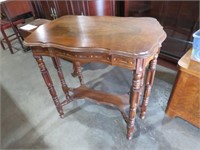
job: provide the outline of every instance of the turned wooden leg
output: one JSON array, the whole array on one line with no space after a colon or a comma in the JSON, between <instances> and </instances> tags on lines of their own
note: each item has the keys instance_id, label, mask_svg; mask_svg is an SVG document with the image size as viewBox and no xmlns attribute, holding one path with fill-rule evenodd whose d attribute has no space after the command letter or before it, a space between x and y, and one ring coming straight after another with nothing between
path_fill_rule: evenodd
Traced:
<instances>
[{"instance_id":1,"label":"turned wooden leg","mask_svg":"<svg viewBox=\"0 0 200 150\"><path fill-rule=\"evenodd\" d=\"M83 79L83 77L81 71L81 66L80 62L73 62L73 66L74 72L72 74L73 77L78 76L79 78L79 80L82 86L84 84Z\"/></svg>"},{"instance_id":2,"label":"turned wooden leg","mask_svg":"<svg viewBox=\"0 0 200 150\"><path fill-rule=\"evenodd\" d=\"M41 56L34 56L34 57L36 60L40 69L42 75L47 87L48 87L48 89L51 95L55 105L59 114L62 119L64 116L63 110L58 98L56 92L54 88L53 83L51 79L50 75Z\"/></svg>"},{"instance_id":3,"label":"turned wooden leg","mask_svg":"<svg viewBox=\"0 0 200 150\"><path fill-rule=\"evenodd\" d=\"M129 119L127 125L127 138L130 140L132 137L134 130L134 125L136 113L136 111L138 104L140 96L141 83L142 79L142 71L143 73L142 64L142 59L141 61L140 59L136 61L136 70L134 71L132 84L130 98L130 102Z\"/></svg>"},{"instance_id":4,"label":"turned wooden leg","mask_svg":"<svg viewBox=\"0 0 200 150\"><path fill-rule=\"evenodd\" d=\"M145 86L145 88L143 100L141 108L141 113L140 118L143 119L145 118L146 110L147 110L147 106L148 104L151 91L151 90L153 83L155 75L156 67L157 63L157 59L158 55L156 55L153 60L150 61L148 70L147 75Z\"/></svg>"},{"instance_id":5,"label":"turned wooden leg","mask_svg":"<svg viewBox=\"0 0 200 150\"><path fill-rule=\"evenodd\" d=\"M70 74L74 77L78 76L76 68L76 66L75 62L71 63L73 64L73 72Z\"/></svg>"},{"instance_id":6,"label":"turned wooden leg","mask_svg":"<svg viewBox=\"0 0 200 150\"><path fill-rule=\"evenodd\" d=\"M65 81L63 72L62 71L61 66L62 68L60 61L61 60L57 57L52 57L52 60L55 68L56 68L58 75L59 78L61 83L62 89L66 96L66 99L69 100L70 99L69 90L69 89Z\"/></svg>"},{"instance_id":7,"label":"turned wooden leg","mask_svg":"<svg viewBox=\"0 0 200 150\"><path fill-rule=\"evenodd\" d=\"M140 97L143 93L144 85L144 78L146 70L146 68L144 66L142 73L141 81L140 84L141 82L140 87L141 87L140 90Z\"/></svg>"}]
</instances>

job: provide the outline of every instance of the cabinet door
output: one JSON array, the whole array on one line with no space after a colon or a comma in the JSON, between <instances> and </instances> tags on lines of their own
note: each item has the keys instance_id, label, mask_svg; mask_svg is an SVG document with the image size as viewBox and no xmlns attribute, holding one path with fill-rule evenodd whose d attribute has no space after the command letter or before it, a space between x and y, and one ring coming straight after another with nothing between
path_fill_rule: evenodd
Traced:
<instances>
[{"instance_id":1,"label":"cabinet door","mask_svg":"<svg viewBox=\"0 0 200 150\"><path fill-rule=\"evenodd\" d=\"M133 1L125 0L124 5L124 15L125 17L132 16L136 17L137 15L137 17L148 16L150 11L151 3L150 1Z\"/></svg>"},{"instance_id":2,"label":"cabinet door","mask_svg":"<svg viewBox=\"0 0 200 150\"><path fill-rule=\"evenodd\" d=\"M115 1L113 0L97 0L93 1L88 1L88 8L87 6L89 14L87 15L94 16L115 16L116 12L115 11Z\"/></svg>"},{"instance_id":3,"label":"cabinet door","mask_svg":"<svg viewBox=\"0 0 200 150\"><path fill-rule=\"evenodd\" d=\"M54 19L63 15L71 15L73 14L71 8L70 10L71 6L71 4L70 6L71 1L59 1L53 0L47 1L48 0L44 1L32 1L33 4L34 2L35 8L35 9L38 13L38 17L40 17L48 19Z\"/></svg>"},{"instance_id":4,"label":"cabinet door","mask_svg":"<svg viewBox=\"0 0 200 150\"><path fill-rule=\"evenodd\" d=\"M78 1L70 0L59 1L55 0L48 0L44 1L32 1L32 3L34 6L36 13L38 17L42 17L48 19L53 19L53 15L55 15L56 13L57 17L59 17L65 15L78 15L97 16L102 16L106 15L111 16L115 16L116 12L116 4L115 0L97 0L93 1L89 0L76 0Z\"/></svg>"},{"instance_id":5,"label":"cabinet door","mask_svg":"<svg viewBox=\"0 0 200 150\"><path fill-rule=\"evenodd\" d=\"M39 10L39 16L37 17L40 17L48 19L52 19L51 12L50 8L49 3L48 1L34 1L34 3L37 3L37 7L38 5L37 10Z\"/></svg>"},{"instance_id":6,"label":"cabinet door","mask_svg":"<svg viewBox=\"0 0 200 150\"><path fill-rule=\"evenodd\" d=\"M198 21L199 15L199 2L197 1L178 1L180 2L174 1L164 1L166 2L162 2L162 10L160 11L160 15L159 20L167 34L168 35L166 40L163 44L163 46L161 50L161 55L166 56L164 57L169 57L173 58L175 62L179 60L186 52L186 51L192 47L191 40L192 42L192 35L194 31L198 29L199 25L199 19Z\"/></svg>"},{"instance_id":7,"label":"cabinet door","mask_svg":"<svg viewBox=\"0 0 200 150\"><path fill-rule=\"evenodd\" d=\"M167 34L167 39L165 40L161 49L161 55L164 59L165 58L174 62L177 62L186 52L190 47L192 47L191 43L192 39L192 33L199 28L199 1L131 1L125 0L124 11L124 15L126 16L130 16L137 17L135 16L146 17L154 17L160 22Z\"/></svg>"}]
</instances>

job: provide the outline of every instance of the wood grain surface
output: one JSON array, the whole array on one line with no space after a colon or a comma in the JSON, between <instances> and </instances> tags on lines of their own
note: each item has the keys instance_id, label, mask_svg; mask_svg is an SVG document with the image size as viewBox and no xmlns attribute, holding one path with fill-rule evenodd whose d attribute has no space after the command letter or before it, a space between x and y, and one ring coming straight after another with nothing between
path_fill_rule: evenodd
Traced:
<instances>
[{"instance_id":1,"label":"wood grain surface","mask_svg":"<svg viewBox=\"0 0 200 150\"><path fill-rule=\"evenodd\" d=\"M176 80L175 84L174 84L166 111L167 114L171 117L179 117L183 119L200 128L200 77L199 73L200 63L193 60L191 60L191 50L190 50L178 61L179 67L179 71Z\"/></svg>"},{"instance_id":2,"label":"wood grain surface","mask_svg":"<svg viewBox=\"0 0 200 150\"><path fill-rule=\"evenodd\" d=\"M50 47L59 48L65 50L71 51L98 52L96 51L102 52L140 57L141 56L148 56L154 53L161 45L161 44L166 37L166 35L161 26L156 19L147 17L143 18L123 17L99 16L63 16L47 24L41 26L36 30L28 37L26 38L24 42L26 46L35 46Z\"/></svg>"}]
</instances>

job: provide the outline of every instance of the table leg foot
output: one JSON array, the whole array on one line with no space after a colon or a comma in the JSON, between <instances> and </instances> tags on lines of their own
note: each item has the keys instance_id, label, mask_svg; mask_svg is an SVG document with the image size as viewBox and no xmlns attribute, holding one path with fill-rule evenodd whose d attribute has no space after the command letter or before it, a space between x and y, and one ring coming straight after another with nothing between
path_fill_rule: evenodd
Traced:
<instances>
[{"instance_id":1,"label":"table leg foot","mask_svg":"<svg viewBox=\"0 0 200 150\"><path fill-rule=\"evenodd\" d=\"M74 61L73 64L73 72L70 74L74 77L77 77L78 76L76 68L76 65Z\"/></svg>"},{"instance_id":2,"label":"table leg foot","mask_svg":"<svg viewBox=\"0 0 200 150\"><path fill-rule=\"evenodd\" d=\"M177 116L176 111L173 110L168 107L167 108L165 112L170 118L173 118ZM176 109L175 108L175 110L176 110Z\"/></svg>"},{"instance_id":3,"label":"table leg foot","mask_svg":"<svg viewBox=\"0 0 200 150\"><path fill-rule=\"evenodd\" d=\"M81 71L81 66L80 62L73 62L73 65L74 71L71 75L74 77L78 76L79 78L80 84L83 85L84 85L83 78Z\"/></svg>"},{"instance_id":4,"label":"table leg foot","mask_svg":"<svg viewBox=\"0 0 200 150\"><path fill-rule=\"evenodd\" d=\"M129 140L131 140L134 132L134 126L129 128L128 126L127 131L128 129L127 138Z\"/></svg>"},{"instance_id":5,"label":"table leg foot","mask_svg":"<svg viewBox=\"0 0 200 150\"><path fill-rule=\"evenodd\" d=\"M60 118L62 118L63 120L64 116L64 113L62 113L61 115L60 113Z\"/></svg>"}]
</instances>

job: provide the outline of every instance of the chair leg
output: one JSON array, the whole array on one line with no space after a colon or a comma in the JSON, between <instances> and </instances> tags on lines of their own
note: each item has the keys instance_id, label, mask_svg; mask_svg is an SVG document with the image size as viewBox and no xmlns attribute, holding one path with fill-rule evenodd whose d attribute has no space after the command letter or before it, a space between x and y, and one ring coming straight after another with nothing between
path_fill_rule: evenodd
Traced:
<instances>
[{"instance_id":1,"label":"chair leg","mask_svg":"<svg viewBox=\"0 0 200 150\"><path fill-rule=\"evenodd\" d=\"M1 41L1 45L3 49L4 51L5 49L5 47L3 43L3 38Z\"/></svg>"},{"instance_id":2,"label":"chair leg","mask_svg":"<svg viewBox=\"0 0 200 150\"><path fill-rule=\"evenodd\" d=\"M6 44L7 44L9 49L12 55L14 53L10 42L7 35L6 34L4 29L1 29L2 34L6 42ZM5 48L5 47L4 46L4 48Z\"/></svg>"},{"instance_id":3,"label":"chair leg","mask_svg":"<svg viewBox=\"0 0 200 150\"><path fill-rule=\"evenodd\" d=\"M14 53L12 47L11 42L10 42L8 37L4 29L1 28L1 31L5 41L6 41L6 45L7 44L9 49L12 55ZM23 38L21 37L16 26L12 26L13 31L16 36L16 37L18 40L22 48L23 50L24 48L22 41ZM3 43L3 41L1 41L1 45L4 50L5 48L5 47Z\"/></svg>"},{"instance_id":4,"label":"chair leg","mask_svg":"<svg viewBox=\"0 0 200 150\"><path fill-rule=\"evenodd\" d=\"M16 35L17 38L23 50L24 49L23 43L22 42L23 39L22 36L20 34L16 26L13 26L13 30ZM21 39L20 39L21 38ZM22 39L22 40L21 39Z\"/></svg>"}]
</instances>

